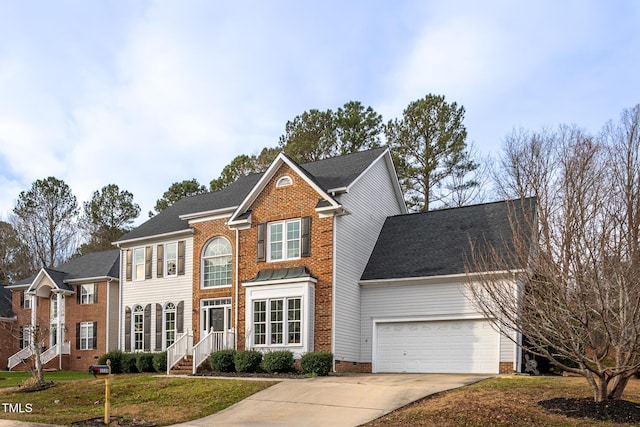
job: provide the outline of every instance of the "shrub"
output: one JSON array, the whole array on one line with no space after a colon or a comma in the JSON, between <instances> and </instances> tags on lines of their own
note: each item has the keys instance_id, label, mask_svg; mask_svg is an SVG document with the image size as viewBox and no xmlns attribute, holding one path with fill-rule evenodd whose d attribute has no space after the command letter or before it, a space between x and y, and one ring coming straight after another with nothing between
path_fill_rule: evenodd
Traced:
<instances>
[{"instance_id":1,"label":"shrub","mask_svg":"<svg viewBox=\"0 0 640 427\"><path fill-rule=\"evenodd\" d=\"M138 372L154 372L153 363L153 353L137 353L135 356L135 365Z\"/></svg>"},{"instance_id":2,"label":"shrub","mask_svg":"<svg viewBox=\"0 0 640 427\"><path fill-rule=\"evenodd\" d=\"M167 369L167 352L165 351L166 352L161 352L153 354L153 368L156 372L161 373L166 373Z\"/></svg>"},{"instance_id":3,"label":"shrub","mask_svg":"<svg viewBox=\"0 0 640 427\"><path fill-rule=\"evenodd\" d=\"M304 374L314 374L320 376L326 376L332 370L333 360L333 355L329 352L310 352L302 356L301 361L301 367Z\"/></svg>"},{"instance_id":4,"label":"shrub","mask_svg":"<svg viewBox=\"0 0 640 427\"><path fill-rule=\"evenodd\" d=\"M264 355L262 363L262 367L265 371L270 373L279 372L289 372L293 370L294 359L293 358L293 353L290 351L274 351L276 352L271 352Z\"/></svg>"},{"instance_id":5,"label":"shrub","mask_svg":"<svg viewBox=\"0 0 640 427\"><path fill-rule=\"evenodd\" d=\"M137 373L139 372L136 366L136 355L131 353L124 353L122 359L122 373Z\"/></svg>"},{"instance_id":6,"label":"shrub","mask_svg":"<svg viewBox=\"0 0 640 427\"><path fill-rule=\"evenodd\" d=\"M254 350L246 350L237 352L234 357L234 363L236 372L256 372L259 368L262 361L262 353Z\"/></svg>"},{"instance_id":7,"label":"shrub","mask_svg":"<svg viewBox=\"0 0 640 427\"><path fill-rule=\"evenodd\" d=\"M123 373L123 359L128 355L120 350L114 350L109 352L102 355L98 360L98 364L102 365L106 365L107 360L110 360L111 364L111 372L114 374L119 374Z\"/></svg>"},{"instance_id":8,"label":"shrub","mask_svg":"<svg viewBox=\"0 0 640 427\"><path fill-rule=\"evenodd\" d=\"M209 364L213 371L224 372L235 372L235 364L234 359L236 354L236 350L220 350L211 353L208 358Z\"/></svg>"}]
</instances>

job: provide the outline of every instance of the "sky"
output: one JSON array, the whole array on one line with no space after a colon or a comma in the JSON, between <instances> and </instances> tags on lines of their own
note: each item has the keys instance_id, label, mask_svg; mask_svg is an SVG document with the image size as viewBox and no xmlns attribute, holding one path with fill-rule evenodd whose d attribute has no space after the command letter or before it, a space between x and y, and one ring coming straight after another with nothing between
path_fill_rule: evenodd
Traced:
<instances>
[{"instance_id":1,"label":"sky","mask_svg":"<svg viewBox=\"0 0 640 427\"><path fill-rule=\"evenodd\" d=\"M505 137L516 128L534 130L573 123L595 134L610 120L617 120L624 109L640 104L640 2L633 0L523 1L383 1L373 0L305 2L297 1L162 1L98 0L92 1L0 0L0 220L7 220L21 191L28 191L34 181L52 176L67 182L81 206L94 192L111 183L132 193L141 210L140 223L172 183L194 178L207 186L236 155L257 153L264 147L275 147L287 121L311 109L334 110L350 101L359 101L382 115L385 122L400 117L409 103L433 93L464 107L468 139L480 155L498 155Z\"/></svg>"}]
</instances>

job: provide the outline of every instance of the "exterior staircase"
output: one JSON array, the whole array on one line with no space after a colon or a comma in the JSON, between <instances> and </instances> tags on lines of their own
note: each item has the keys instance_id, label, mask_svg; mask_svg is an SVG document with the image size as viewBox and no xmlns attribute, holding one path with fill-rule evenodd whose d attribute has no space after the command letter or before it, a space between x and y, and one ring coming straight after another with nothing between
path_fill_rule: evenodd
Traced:
<instances>
[{"instance_id":1,"label":"exterior staircase","mask_svg":"<svg viewBox=\"0 0 640 427\"><path fill-rule=\"evenodd\" d=\"M193 368L193 355L184 355L170 370L170 374L175 375L191 375Z\"/></svg>"}]
</instances>

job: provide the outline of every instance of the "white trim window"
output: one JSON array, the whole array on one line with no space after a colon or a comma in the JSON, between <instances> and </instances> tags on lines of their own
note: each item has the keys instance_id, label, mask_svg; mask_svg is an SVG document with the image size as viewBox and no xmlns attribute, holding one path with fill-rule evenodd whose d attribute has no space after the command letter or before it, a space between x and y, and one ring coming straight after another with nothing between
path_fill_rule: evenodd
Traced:
<instances>
[{"instance_id":1,"label":"white trim window","mask_svg":"<svg viewBox=\"0 0 640 427\"><path fill-rule=\"evenodd\" d=\"M95 349L94 336L94 322L80 322L80 343L79 350L90 350Z\"/></svg>"},{"instance_id":2,"label":"white trim window","mask_svg":"<svg viewBox=\"0 0 640 427\"><path fill-rule=\"evenodd\" d=\"M145 264L146 260L145 253L145 249L146 248L143 247L134 249L133 256L133 280L145 280Z\"/></svg>"},{"instance_id":3,"label":"white trim window","mask_svg":"<svg viewBox=\"0 0 640 427\"><path fill-rule=\"evenodd\" d=\"M84 305L85 304L96 304L96 284L84 284L80 286L80 298L79 303Z\"/></svg>"},{"instance_id":4,"label":"white trim window","mask_svg":"<svg viewBox=\"0 0 640 427\"><path fill-rule=\"evenodd\" d=\"M135 351L144 351L144 309L140 304L134 307L132 314L132 339L133 343L132 348Z\"/></svg>"},{"instance_id":5,"label":"white trim window","mask_svg":"<svg viewBox=\"0 0 640 427\"><path fill-rule=\"evenodd\" d=\"M23 308L26 309L31 309L31 295L27 294L27 293L26 289L22 294Z\"/></svg>"},{"instance_id":6,"label":"white trim window","mask_svg":"<svg viewBox=\"0 0 640 427\"><path fill-rule=\"evenodd\" d=\"M170 302L165 305L164 310L164 329L165 349L172 345L175 341L176 337L176 314L177 312L175 303Z\"/></svg>"},{"instance_id":7,"label":"white trim window","mask_svg":"<svg viewBox=\"0 0 640 427\"><path fill-rule=\"evenodd\" d=\"M177 272L178 256L178 245L176 241L172 243L167 243L165 246L165 270L167 276L177 276L178 270Z\"/></svg>"},{"instance_id":8,"label":"white trim window","mask_svg":"<svg viewBox=\"0 0 640 427\"><path fill-rule=\"evenodd\" d=\"M268 225L268 261L278 261L294 259L299 259L301 255L300 251L301 245L301 219L290 220L270 223Z\"/></svg>"},{"instance_id":9,"label":"white trim window","mask_svg":"<svg viewBox=\"0 0 640 427\"><path fill-rule=\"evenodd\" d=\"M202 253L202 287L206 288L226 286L231 286L232 282L232 248L230 243L225 237L215 237L206 245Z\"/></svg>"},{"instance_id":10,"label":"white trim window","mask_svg":"<svg viewBox=\"0 0 640 427\"><path fill-rule=\"evenodd\" d=\"M253 300L253 327L254 345L261 346L275 346L300 345L302 332L302 297L290 297L288 298L278 298L259 300Z\"/></svg>"},{"instance_id":11,"label":"white trim window","mask_svg":"<svg viewBox=\"0 0 640 427\"><path fill-rule=\"evenodd\" d=\"M286 175L281 177L276 181L276 188L279 188L289 186L293 184L293 181L291 177Z\"/></svg>"}]
</instances>

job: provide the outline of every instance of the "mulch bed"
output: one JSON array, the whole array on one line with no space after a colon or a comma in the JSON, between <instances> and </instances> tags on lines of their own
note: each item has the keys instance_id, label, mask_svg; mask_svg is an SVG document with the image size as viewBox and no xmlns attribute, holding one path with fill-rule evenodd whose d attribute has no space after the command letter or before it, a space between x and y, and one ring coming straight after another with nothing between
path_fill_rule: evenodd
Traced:
<instances>
[{"instance_id":1,"label":"mulch bed","mask_svg":"<svg viewBox=\"0 0 640 427\"><path fill-rule=\"evenodd\" d=\"M150 423L143 420L135 419L125 419L122 417L118 417L112 416L108 425L110 427L155 427L155 424ZM97 418L93 418L76 422L71 423L71 427L105 427L104 421L104 417Z\"/></svg>"},{"instance_id":2,"label":"mulch bed","mask_svg":"<svg viewBox=\"0 0 640 427\"><path fill-rule=\"evenodd\" d=\"M550 412L563 415L574 418L588 418L601 421L609 421L617 423L640 423L640 405L626 400L614 400L602 402L596 402L592 399L581 398L555 398L538 402L539 405Z\"/></svg>"}]
</instances>

